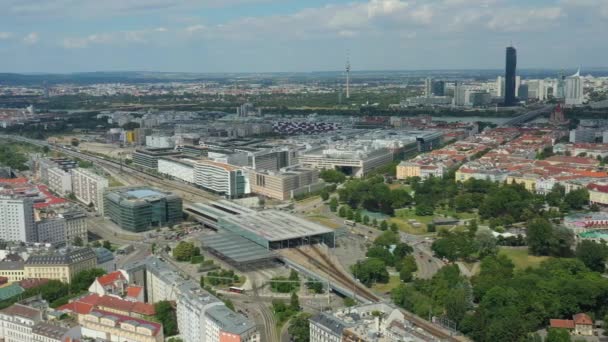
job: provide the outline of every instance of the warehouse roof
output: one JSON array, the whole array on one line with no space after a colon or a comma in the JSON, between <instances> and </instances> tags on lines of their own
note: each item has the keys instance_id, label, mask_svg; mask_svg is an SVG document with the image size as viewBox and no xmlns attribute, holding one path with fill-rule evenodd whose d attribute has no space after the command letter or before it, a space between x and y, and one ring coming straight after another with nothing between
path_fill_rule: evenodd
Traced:
<instances>
[{"instance_id":1,"label":"warehouse roof","mask_svg":"<svg viewBox=\"0 0 608 342\"><path fill-rule=\"evenodd\" d=\"M206 236L202 238L202 244L204 248L212 250L230 260L236 263L246 263L270 259L275 257L274 253L247 239L236 234L225 232Z\"/></svg>"},{"instance_id":2,"label":"warehouse roof","mask_svg":"<svg viewBox=\"0 0 608 342\"><path fill-rule=\"evenodd\" d=\"M269 241L278 241L330 233L334 233L332 230L318 224L278 210L267 210L248 214L222 217L220 221L233 225L262 237Z\"/></svg>"}]
</instances>

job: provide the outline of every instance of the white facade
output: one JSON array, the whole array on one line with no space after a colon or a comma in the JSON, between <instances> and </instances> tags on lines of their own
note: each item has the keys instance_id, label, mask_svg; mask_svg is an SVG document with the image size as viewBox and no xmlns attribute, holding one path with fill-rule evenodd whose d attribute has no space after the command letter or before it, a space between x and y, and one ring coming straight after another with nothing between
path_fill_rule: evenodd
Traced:
<instances>
[{"instance_id":1,"label":"white facade","mask_svg":"<svg viewBox=\"0 0 608 342\"><path fill-rule=\"evenodd\" d=\"M0 240L11 241L36 242L37 238L35 228L33 204L32 200L28 198L16 198L6 197L0 197Z\"/></svg>"},{"instance_id":2,"label":"white facade","mask_svg":"<svg viewBox=\"0 0 608 342\"><path fill-rule=\"evenodd\" d=\"M14 304L14 305L0 312L0 337L6 342L33 342L32 331L35 324L42 321L42 313L38 310L19 304Z\"/></svg>"},{"instance_id":3,"label":"white facade","mask_svg":"<svg viewBox=\"0 0 608 342\"><path fill-rule=\"evenodd\" d=\"M565 104L572 106L578 106L583 104L584 97L583 92L583 81L581 77L577 74L567 77L565 81Z\"/></svg>"},{"instance_id":4,"label":"white facade","mask_svg":"<svg viewBox=\"0 0 608 342\"><path fill-rule=\"evenodd\" d=\"M160 158L158 161L158 172L181 180L188 183L195 183L194 176L194 166L187 163L168 159Z\"/></svg>"},{"instance_id":5,"label":"white facade","mask_svg":"<svg viewBox=\"0 0 608 342\"><path fill-rule=\"evenodd\" d=\"M175 146L174 140L173 137L165 136L160 136L153 135L149 136L146 136L146 147L153 148L171 148Z\"/></svg>"},{"instance_id":6,"label":"white facade","mask_svg":"<svg viewBox=\"0 0 608 342\"><path fill-rule=\"evenodd\" d=\"M496 97L504 97L504 92L505 82L503 76L498 76L496 82L496 87L495 85L496 91Z\"/></svg>"},{"instance_id":7,"label":"white facade","mask_svg":"<svg viewBox=\"0 0 608 342\"><path fill-rule=\"evenodd\" d=\"M195 164L194 171L194 183L206 189L231 197L242 195L250 192L249 182L248 178L244 173L244 171L231 165L227 164L209 161L200 161Z\"/></svg>"},{"instance_id":8,"label":"white facade","mask_svg":"<svg viewBox=\"0 0 608 342\"><path fill-rule=\"evenodd\" d=\"M356 177L362 177L377 168L390 163L393 159L393 153L388 149L383 148L377 149L372 149L365 146L350 146L346 148L330 148L313 151L300 155L299 161L302 166L320 169L327 169L348 168L352 168L352 175Z\"/></svg>"},{"instance_id":9,"label":"white facade","mask_svg":"<svg viewBox=\"0 0 608 342\"><path fill-rule=\"evenodd\" d=\"M97 209L99 213L103 215L103 195L104 191L108 186L108 180L104 177L98 175L86 169L80 168L72 170L73 192L77 199L88 205L93 203Z\"/></svg>"},{"instance_id":10,"label":"white facade","mask_svg":"<svg viewBox=\"0 0 608 342\"><path fill-rule=\"evenodd\" d=\"M50 189L55 192L61 195L66 195L72 192L72 177L70 172L67 172L59 168L50 168L47 175L48 177L47 181Z\"/></svg>"}]
</instances>

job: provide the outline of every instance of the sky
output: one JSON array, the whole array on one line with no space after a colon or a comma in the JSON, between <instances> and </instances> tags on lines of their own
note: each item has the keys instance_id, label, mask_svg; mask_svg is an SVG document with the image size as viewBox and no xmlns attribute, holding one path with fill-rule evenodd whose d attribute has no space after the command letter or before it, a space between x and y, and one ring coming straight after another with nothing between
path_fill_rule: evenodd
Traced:
<instances>
[{"instance_id":1,"label":"sky","mask_svg":"<svg viewBox=\"0 0 608 342\"><path fill-rule=\"evenodd\" d=\"M50 72L54 73L106 71L237 72L301 72L342 70L349 55L353 70L489 69L504 68L504 48L512 43L518 49L518 68L547 68L608 67L608 0L314 0L0 0L0 72Z\"/></svg>"}]
</instances>

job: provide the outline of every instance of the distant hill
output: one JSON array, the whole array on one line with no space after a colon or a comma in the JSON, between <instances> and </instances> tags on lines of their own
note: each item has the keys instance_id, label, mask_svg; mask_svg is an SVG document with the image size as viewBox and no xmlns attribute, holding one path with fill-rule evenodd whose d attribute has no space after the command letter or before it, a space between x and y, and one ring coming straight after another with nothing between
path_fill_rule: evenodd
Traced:
<instances>
[{"instance_id":1,"label":"distant hill","mask_svg":"<svg viewBox=\"0 0 608 342\"><path fill-rule=\"evenodd\" d=\"M90 72L63 74L41 73L32 74L0 73L0 85L26 85L33 86L46 84L50 85L67 83L84 85L99 83L150 83L207 81L232 83L237 82L267 84L289 82L308 82L313 80L330 83L334 83L344 77L344 71L287 72L281 73L189 73L175 72L118 71L114 72ZM430 77L448 80L468 78L473 79L485 80L504 74L504 70L496 69L488 69L472 70L408 70L362 71L356 70L351 73L353 82L376 81L393 81L397 82L409 77ZM519 69L517 74L525 78L543 78L550 77L555 78L562 71L555 69ZM608 76L608 68L589 68L581 70L581 75ZM563 70L565 76L574 73L575 69Z\"/></svg>"}]
</instances>

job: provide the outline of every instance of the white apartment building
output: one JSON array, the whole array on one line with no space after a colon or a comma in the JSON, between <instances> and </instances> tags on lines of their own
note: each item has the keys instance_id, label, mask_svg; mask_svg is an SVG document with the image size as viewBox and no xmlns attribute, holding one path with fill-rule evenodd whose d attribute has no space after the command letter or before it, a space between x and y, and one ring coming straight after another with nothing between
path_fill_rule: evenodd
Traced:
<instances>
[{"instance_id":1,"label":"white apartment building","mask_svg":"<svg viewBox=\"0 0 608 342\"><path fill-rule=\"evenodd\" d=\"M230 198L237 197L250 192L249 181L243 170L232 165L211 161L206 160L196 162L194 169L194 178L195 184L206 189Z\"/></svg>"},{"instance_id":2,"label":"white apartment building","mask_svg":"<svg viewBox=\"0 0 608 342\"><path fill-rule=\"evenodd\" d=\"M47 182L51 190L61 195L66 195L72 192L72 177L71 173L56 167L48 169L47 178L48 176Z\"/></svg>"},{"instance_id":3,"label":"white apartment building","mask_svg":"<svg viewBox=\"0 0 608 342\"><path fill-rule=\"evenodd\" d=\"M158 159L158 173L166 175L178 179L191 184L195 183L194 176L194 160L172 158L168 157L162 157Z\"/></svg>"},{"instance_id":4,"label":"white apartment building","mask_svg":"<svg viewBox=\"0 0 608 342\"><path fill-rule=\"evenodd\" d=\"M11 241L35 242L37 239L35 228L33 204L32 200L28 198L17 198L6 196L0 196L0 240Z\"/></svg>"},{"instance_id":5,"label":"white apartment building","mask_svg":"<svg viewBox=\"0 0 608 342\"><path fill-rule=\"evenodd\" d=\"M176 315L180 336L186 341L218 342L223 341L256 342L260 342L260 335L256 328L255 324L249 321L243 316L234 312L226 307L224 303L204 290L200 289L199 285L194 282L187 282L180 287L177 303L177 310Z\"/></svg>"},{"instance_id":6,"label":"white apartment building","mask_svg":"<svg viewBox=\"0 0 608 342\"><path fill-rule=\"evenodd\" d=\"M103 215L103 195L104 191L108 186L108 180L104 177L98 175L84 168L78 168L73 170L72 169L73 192L77 199L88 205L93 203L100 214Z\"/></svg>"},{"instance_id":7,"label":"white apartment building","mask_svg":"<svg viewBox=\"0 0 608 342\"><path fill-rule=\"evenodd\" d=\"M150 135L152 136L146 136L146 147L153 148L171 148L175 146L174 138L169 136Z\"/></svg>"},{"instance_id":8,"label":"white apartment building","mask_svg":"<svg viewBox=\"0 0 608 342\"><path fill-rule=\"evenodd\" d=\"M15 304L0 311L0 337L5 342L32 342L32 331L34 326L38 323L42 321L42 311L20 304Z\"/></svg>"}]
</instances>

